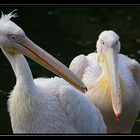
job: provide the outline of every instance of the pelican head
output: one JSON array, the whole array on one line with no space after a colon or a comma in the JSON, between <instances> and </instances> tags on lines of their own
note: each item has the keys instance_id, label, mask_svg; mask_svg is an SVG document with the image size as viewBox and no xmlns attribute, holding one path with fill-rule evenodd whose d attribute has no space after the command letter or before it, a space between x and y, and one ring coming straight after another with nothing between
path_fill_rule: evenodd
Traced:
<instances>
[{"instance_id":1,"label":"pelican head","mask_svg":"<svg viewBox=\"0 0 140 140\"><path fill-rule=\"evenodd\" d=\"M5 16L2 12L2 15L0 19L0 47L6 56L9 60L10 62L16 55L17 54L23 54L32 59L47 69L51 71L57 75L63 78L68 82L80 90L85 92L86 91L86 87L82 81L76 76L66 67L60 62L52 56L38 46L29 39L21 28L13 22L11 20L12 17L16 17L17 15L12 12L6 15Z\"/></svg>"},{"instance_id":2,"label":"pelican head","mask_svg":"<svg viewBox=\"0 0 140 140\"><path fill-rule=\"evenodd\" d=\"M118 66L118 60L117 56L120 50L120 44L119 37L115 32L111 31L103 31L99 36L96 46L97 46L98 59L99 63L100 64L102 68L102 72L106 75L110 85L111 100L113 109L116 116L116 118L118 121L121 115L122 109L121 91L119 75Z\"/></svg>"}]
</instances>

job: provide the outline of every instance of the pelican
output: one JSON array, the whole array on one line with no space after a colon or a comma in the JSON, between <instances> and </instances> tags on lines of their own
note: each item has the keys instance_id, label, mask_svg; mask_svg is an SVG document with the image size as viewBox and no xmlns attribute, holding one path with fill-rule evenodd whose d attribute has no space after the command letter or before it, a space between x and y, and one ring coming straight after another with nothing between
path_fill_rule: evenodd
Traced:
<instances>
[{"instance_id":1,"label":"pelican","mask_svg":"<svg viewBox=\"0 0 140 140\"><path fill-rule=\"evenodd\" d=\"M86 56L82 54L74 58L71 63L69 67L85 84L87 87L86 97L99 109L102 114L107 127L107 133L131 133L132 128L138 115L140 107L140 64L136 60L132 59L125 55L119 53L121 47L118 35L114 31L108 30L102 32L99 36L96 45L97 52L91 53Z\"/></svg>"},{"instance_id":2,"label":"pelican","mask_svg":"<svg viewBox=\"0 0 140 140\"><path fill-rule=\"evenodd\" d=\"M74 75L71 71L60 62L53 57L31 41L25 34L23 30L10 19L17 16L12 12L6 15L2 14L0 21L0 47L5 55L9 61L12 67L16 77L16 84L14 88L10 94L8 101L8 108L10 116L13 133L106 133L106 126L102 116L97 108L85 98L83 92L80 91L86 91L86 87L81 80ZM45 79L46 78L41 78L33 79L32 74L29 67L27 62L23 54L27 56L35 61L47 69L48 69L62 78L57 77ZM64 78L65 80L61 79ZM72 87L75 86L76 88Z\"/></svg>"}]
</instances>

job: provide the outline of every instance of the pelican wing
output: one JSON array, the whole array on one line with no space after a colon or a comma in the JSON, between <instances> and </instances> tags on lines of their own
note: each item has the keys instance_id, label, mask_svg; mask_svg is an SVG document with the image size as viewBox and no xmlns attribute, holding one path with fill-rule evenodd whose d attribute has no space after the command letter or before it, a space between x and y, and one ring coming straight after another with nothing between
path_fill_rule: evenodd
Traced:
<instances>
[{"instance_id":1,"label":"pelican wing","mask_svg":"<svg viewBox=\"0 0 140 140\"><path fill-rule=\"evenodd\" d=\"M58 133L62 132L67 133L106 133L106 126L104 122L103 118L99 110L84 96L86 94L84 94L72 86L64 80L63 79L58 77L53 77L55 78L48 78L50 79L42 78L38 78L34 80L37 89L41 89L42 92L38 95L39 99L41 99L42 104L41 102L38 106L38 103L37 106L42 108L37 109L37 112L42 115L40 116L39 114L39 120L41 119L40 118L44 116L44 121L42 118L42 125L40 126L46 126L44 133L45 132L50 132L48 131L52 129L52 133L54 131Z\"/></svg>"},{"instance_id":2,"label":"pelican wing","mask_svg":"<svg viewBox=\"0 0 140 140\"><path fill-rule=\"evenodd\" d=\"M103 118L100 112L93 104L89 102L87 98L83 97L85 96L77 90L68 86L64 86L60 89L61 94L59 96L60 102L62 106L63 107L66 114L70 121L70 124L78 131L76 132L83 133L106 133L106 126L104 122Z\"/></svg>"},{"instance_id":3,"label":"pelican wing","mask_svg":"<svg viewBox=\"0 0 140 140\"><path fill-rule=\"evenodd\" d=\"M71 70L84 82L88 89L92 87L97 80L101 74L101 68L98 62L98 58L97 53L91 53L86 56L84 55L80 55L74 58L71 63L69 69Z\"/></svg>"},{"instance_id":4,"label":"pelican wing","mask_svg":"<svg viewBox=\"0 0 140 140\"><path fill-rule=\"evenodd\" d=\"M98 62L98 54L96 53L91 53L86 56L87 57L88 65L84 72L82 81L84 82L88 89L90 89L97 81L100 76L102 71L100 66Z\"/></svg>"},{"instance_id":5,"label":"pelican wing","mask_svg":"<svg viewBox=\"0 0 140 140\"><path fill-rule=\"evenodd\" d=\"M88 65L88 61L86 56L84 55L80 55L76 57L72 60L72 61L69 67L69 69L73 71L75 75L76 74L80 79L82 79L84 72L84 71Z\"/></svg>"},{"instance_id":6,"label":"pelican wing","mask_svg":"<svg viewBox=\"0 0 140 140\"><path fill-rule=\"evenodd\" d=\"M128 66L131 71L133 74L135 80L140 90L140 65L136 60L132 59L130 59L129 64L129 66Z\"/></svg>"}]
</instances>

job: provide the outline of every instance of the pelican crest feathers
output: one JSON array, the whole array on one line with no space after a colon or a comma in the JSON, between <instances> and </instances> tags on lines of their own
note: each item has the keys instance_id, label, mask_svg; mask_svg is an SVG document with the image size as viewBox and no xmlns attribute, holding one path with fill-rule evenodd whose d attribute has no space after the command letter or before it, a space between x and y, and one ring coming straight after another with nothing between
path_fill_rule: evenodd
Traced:
<instances>
[{"instance_id":1,"label":"pelican crest feathers","mask_svg":"<svg viewBox=\"0 0 140 140\"><path fill-rule=\"evenodd\" d=\"M0 21L3 22L9 21L12 17L15 17L13 18L18 17L17 13L13 13L18 10L16 9L14 10L10 13L5 15L6 14L3 14L2 10L1 12L1 16Z\"/></svg>"}]
</instances>

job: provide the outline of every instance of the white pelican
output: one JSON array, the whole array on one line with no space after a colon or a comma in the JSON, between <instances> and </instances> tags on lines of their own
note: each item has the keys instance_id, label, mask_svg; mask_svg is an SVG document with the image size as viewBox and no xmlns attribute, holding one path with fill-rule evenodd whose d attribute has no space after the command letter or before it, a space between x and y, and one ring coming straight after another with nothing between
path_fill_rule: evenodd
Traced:
<instances>
[{"instance_id":1,"label":"white pelican","mask_svg":"<svg viewBox=\"0 0 140 140\"><path fill-rule=\"evenodd\" d=\"M102 114L107 127L107 133L130 133L134 124L140 108L140 64L133 59L131 59L125 55L119 53L120 49L120 45L119 36L115 32L111 31L103 31L99 36L96 46L97 50L97 53L91 53L86 56L82 54L73 59L71 63L69 68L84 82L88 89L86 93L87 98L99 109ZM116 120L114 116L114 112L116 116Z\"/></svg>"},{"instance_id":2,"label":"white pelican","mask_svg":"<svg viewBox=\"0 0 140 140\"><path fill-rule=\"evenodd\" d=\"M11 120L12 129L14 133L106 133L106 126L100 113L98 109L94 106L86 99L82 93L66 82L67 81L72 84L79 89L84 90L86 89L85 85L67 68L61 63L52 56L39 47L35 44L27 37L22 29L9 19L17 15L11 13L6 15L2 14L0 21L0 46L3 52L9 61L12 67L16 77L16 84L13 90L10 95L8 102L9 111ZM26 60L22 54L24 54L32 59L41 65L50 70L56 74L64 78L66 81L61 78L56 77L47 79L43 78L33 79L31 72Z\"/></svg>"}]
</instances>

